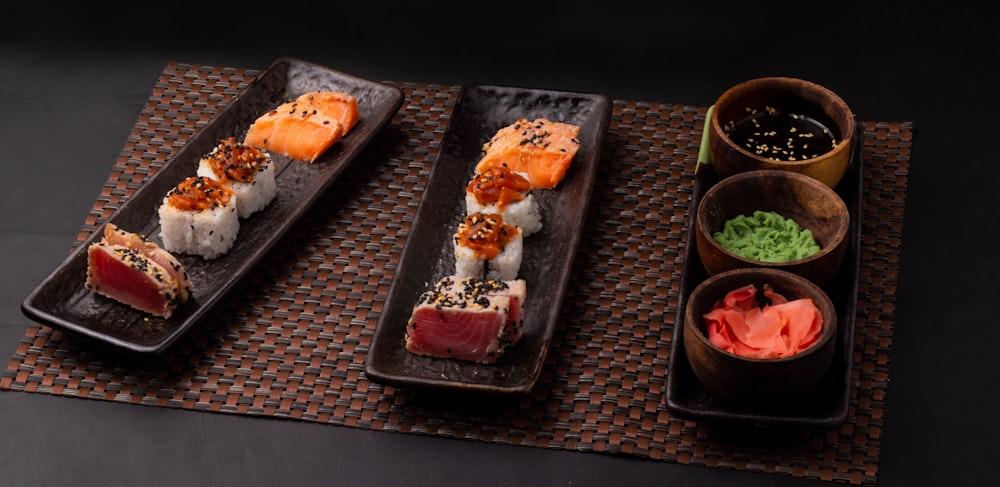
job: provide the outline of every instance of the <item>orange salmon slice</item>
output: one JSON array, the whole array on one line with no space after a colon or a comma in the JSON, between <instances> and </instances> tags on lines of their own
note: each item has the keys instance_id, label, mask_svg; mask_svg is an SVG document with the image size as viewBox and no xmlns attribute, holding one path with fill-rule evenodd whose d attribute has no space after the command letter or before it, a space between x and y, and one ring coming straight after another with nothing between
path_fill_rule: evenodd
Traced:
<instances>
[{"instance_id":1,"label":"orange salmon slice","mask_svg":"<svg viewBox=\"0 0 1000 487\"><path fill-rule=\"evenodd\" d=\"M551 121L544 118L537 118L531 121L522 118L512 124L502 128L483 146L483 155L475 169L476 174L481 173L489 168L501 166L505 164L513 171L525 174L530 183L532 189L553 189L564 177L580 147L578 138L580 127L572 124Z\"/></svg>"},{"instance_id":2,"label":"orange salmon slice","mask_svg":"<svg viewBox=\"0 0 1000 487\"><path fill-rule=\"evenodd\" d=\"M256 119L249 128L243 142L253 147L284 155L302 161L313 162L344 136L358 122L360 115L356 98L348 93L336 92L308 92L291 101L286 102Z\"/></svg>"}]
</instances>

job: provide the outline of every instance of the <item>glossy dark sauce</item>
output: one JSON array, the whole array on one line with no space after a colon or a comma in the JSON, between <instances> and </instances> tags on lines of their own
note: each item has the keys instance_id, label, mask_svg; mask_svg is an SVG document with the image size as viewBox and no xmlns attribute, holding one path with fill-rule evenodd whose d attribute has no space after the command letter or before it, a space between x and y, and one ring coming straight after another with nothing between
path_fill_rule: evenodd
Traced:
<instances>
[{"instance_id":1,"label":"glossy dark sauce","mask_svg":"<svg viewBox=\"0 0 1000 487\"><path fill-rule=\"evenodd\" d=\"M742 118L728 123L724 128L726 135L735 143L749 152L772 159L782 161L800 161L820 156L836 147L839 136L827 124L814 117L801 113L786 112L770 107L764 109L752 111Z\"/></svg>"}]
</instances>

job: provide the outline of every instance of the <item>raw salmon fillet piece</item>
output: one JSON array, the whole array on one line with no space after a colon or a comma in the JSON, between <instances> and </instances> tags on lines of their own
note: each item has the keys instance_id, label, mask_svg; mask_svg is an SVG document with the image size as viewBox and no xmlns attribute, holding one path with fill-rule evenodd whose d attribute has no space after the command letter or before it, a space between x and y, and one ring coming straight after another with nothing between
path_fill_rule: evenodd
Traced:
<instances>
[{"instance_id":1,"label":"raw salmon fillet piece","mask_svg":"<svg viewBox=\"0 0 1000 487\"><path fill-rule=\"evenodd\" d=\"M553 189L564 177L580 147L578 138L580 126L559 122L554 122L544 118L537 118L531 121L522 118L510 125L503 127L483 146L482 157L475 167L475 172L479 174L490 168L505 165L513 172L523 173L530 183L532 189Z\"/></svg>"},{"instance_id":2,"label":"raw salmon fillet piece","mask_svg":"<svg viewBox=\"0 0 1000 487\"><path fill-rule=\"evenodd\" d=\"M250 126L244 139L244 143L259 149L277 153L302 161L313 162L328 149L350 131L359 120L360 115L356 98L348 93L336 92L309 92L281 105L261 116Z\"/></svg>"}]
</instances>

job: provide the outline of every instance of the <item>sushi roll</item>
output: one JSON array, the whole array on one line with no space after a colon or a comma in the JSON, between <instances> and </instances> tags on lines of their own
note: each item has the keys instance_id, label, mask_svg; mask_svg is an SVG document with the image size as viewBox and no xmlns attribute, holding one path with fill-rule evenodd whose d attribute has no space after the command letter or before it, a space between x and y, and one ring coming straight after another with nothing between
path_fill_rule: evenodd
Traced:
<instances>
[{"instance_id":1,"label":"sushi roll","mask_svg":"<svg viewBox=\"0 0 1000 487\"><path fill-rule=\"evenodd\" d=\"M522 258L523 241L521 229L515 226L507 225L500 214L488 213L474 213L466 217L459 225L453 239L457 278L470 277L500 280L512 280L517 278Z\"/></svg>"},{"instance_id":2,"label":"sushi roll","mask_svg":"<svg viewBox=\"0 0 1000 487\"><path fill-rule=\"evenodd\" d=\"M467 185L465 198L467 214L482 213L500 213L505 223L521 228L524 238L542 229L542 221L537 203L530 191L530 182L520 173L511 171L507 164L491 167L476 175Z\"/></svg>"},{"instance_id":3,"label":"sushi roll","mask_svg":"<svg viewBox=\"0 0 1000 487\"><path fill-rule=\"evenodd\" d=\"M220 182L210 178L201 176L191 176L182 181L168 192L158 210L161 238L165 249L171 252L198 255L206 259L213 259L228 252L235 242L239 229L239 221L237 211L238 197L230 188Z\"/></svg>"},{"instance_id":4,"label":"sushi roll","mask_svg":"<svg viewBox=\"0 0 1000 487\"><path fill-rule=\"evenodd\" d=\"M209 153L200 160L197 175L214 179L228 186L237 196L237 213L240 218L246 218L254 213L263 209L272 201L276 194L275 169L268 153L237 141L233 136L223 140Z\"/></svg>"},{"instance_id":5,"label":"sushi roll","mask_svg":"<svg viewBox=\"0 0 1000 487\"><path fill-rule=\"evenodd\" d=\"M89 290L155 316L170 318L177 307L189 300L193 289L192 282L183 266L173 255L140 235L122 230L109 222L105 227L103 238L88 247L88 263L84 287Z\"/></svg>"},{"instance_id":6,"label":"sushi roll","mask_svg":"<svg viewBox=\"0 0 1000 487\"><path fill-rule=\"evenodd\" d=\"M495 363L508 348L515 345L523 335L523 312L526 295L525 281L521 280L502 281L467 277L448 276L438 281L432 288L421 295L412 312L405 331L405 348L411 353L424 356L455 359L487 364Z\"/></svg>"}]
</instances>

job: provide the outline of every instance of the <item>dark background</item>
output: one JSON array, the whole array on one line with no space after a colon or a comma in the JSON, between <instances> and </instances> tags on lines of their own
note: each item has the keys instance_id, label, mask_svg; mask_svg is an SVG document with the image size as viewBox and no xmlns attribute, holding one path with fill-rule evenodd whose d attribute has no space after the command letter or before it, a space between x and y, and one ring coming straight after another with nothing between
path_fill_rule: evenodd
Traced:
<instances>
[{"instance_id":1,"label":"dark background","mask_svg":"<svg viewBox=\"0 0 1000 487\"><path fill-rule=\"evenodd\" d=\"M613 98L707 106L727 87L753 77L779 75L811 79L839 93L863 120L914 121L914 144L908 185L884 427L880 439L878 485L992 485L998 456L995 387L1000 381L995 349L1000 333L993 311L1000 267L996 245L997 179L995 63L1000 46L995 17L987 3L933 2L566 2L512 3L363 1L304 4L106 2L102 5L31 2L0 18L0 150L2 219L0 223L0 353L14 351L28 324L18 306L28 291L65 257L167 60L264 70L276 57L297 57L370 79L455 84L471 82L604 93ZM748 473L594 454L486 444L306 423L4 392L0 394L0 485L702 485L805 485L814 483L781 475Z\"/></svg>"}]
</instances>

